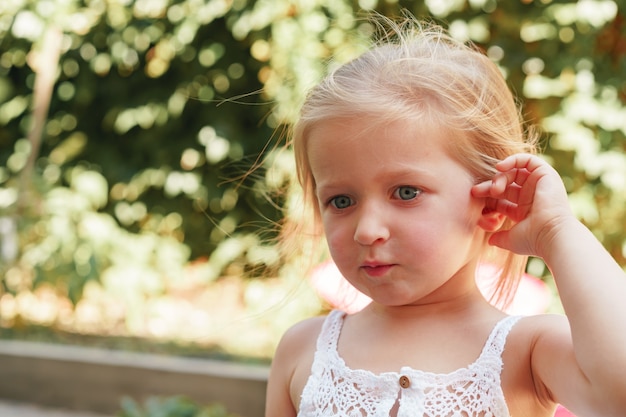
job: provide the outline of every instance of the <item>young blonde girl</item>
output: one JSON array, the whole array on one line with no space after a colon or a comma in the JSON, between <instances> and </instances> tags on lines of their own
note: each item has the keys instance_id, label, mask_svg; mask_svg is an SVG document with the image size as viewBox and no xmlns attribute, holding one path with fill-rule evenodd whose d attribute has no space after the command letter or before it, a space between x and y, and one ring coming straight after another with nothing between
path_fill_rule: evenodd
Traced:
<instances>
[{"instance_id":1,"label":"young blonde girl","mask_svg":"<svg viewBox=\"0 0 626 417\"><path fill-rule=\"evenodd\" d=\"M401 24L384 22L389 35L360 57L336 69L308 94L292 136L299 176L306 201L314 208L314 222L321 226L334 262L348 282L374 301L359 313L346 315L338 311L297 324L284 335L275 355L268 385L266 416L450 417L455 416L553 416L557 404L562 403L580 417L626 415L626 288L626 275L591 233L572 215L560 176L535 154L534 140L524 133L516 104L497 66L478 50L451 39L442 29L409 19ZM567 316L509 317L484 298L476 285L475 272L481 262L496 263L501 270L500 293L504 298L513 291L527 256L542 257L552 272Z\"/></svg>"}]
</instances>

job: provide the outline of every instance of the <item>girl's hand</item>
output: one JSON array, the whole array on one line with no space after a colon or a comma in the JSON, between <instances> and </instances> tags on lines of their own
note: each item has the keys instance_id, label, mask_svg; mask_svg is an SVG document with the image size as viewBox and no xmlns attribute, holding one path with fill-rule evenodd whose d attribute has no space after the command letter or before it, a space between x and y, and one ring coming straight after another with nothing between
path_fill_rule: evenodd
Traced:
<instances>
[{"instance_id":1,"label":"girl's hand","mask_svg":"<svg viewBox=\"0 0 626 417\"><path fill-rule=\"evenodd\" d=\"M490 244L524 255L544 257L551 246L551 240L557 238L559 230L571 221L577 221L571 211L563 183L558 173L546 162L537 156L526 154L515 154L498 163L496 167L499 172L492 180L479 183L472 188L472 196L486 199L486 210L501 213L516 223L511 229L495 232L489 239Z\"/></svg>"}]
</instances>

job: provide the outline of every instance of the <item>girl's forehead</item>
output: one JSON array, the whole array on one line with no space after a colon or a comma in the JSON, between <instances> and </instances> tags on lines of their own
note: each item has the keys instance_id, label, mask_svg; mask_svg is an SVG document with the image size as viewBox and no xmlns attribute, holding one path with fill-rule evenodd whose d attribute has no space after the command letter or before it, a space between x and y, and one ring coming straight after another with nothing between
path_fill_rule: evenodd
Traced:
<instances>
[{"instance_id":1,"label":"girl's forehead","mask_svg":"<svg viewBox=\"0 0 626 417\"><path fill-rule=\"evenodd\" d=\"M416 120L408 119L386 120L367 115L359 115L361 116L334 118L318 122L311 126L305 139L307 153L318 142L324 142L323 150L330 152L337 147L344 146L354 146L355 150L364 146L374 147L403 146L409 147L418 146L441 146L445 147L447 142L458 139L459 133L447 128L440 123L421 118Z\"/></svg>"},{"instance_id":2,"label":"girl's forehead","mask_svg":"<svg viewBox=\"0 0 626 417\"><path fill-rule=\"evenodd\" d=\"M417 124L406 121L399 121L388 123L373 123L357 118L351 119L340 119L321 124L312 129L307 139L307 149L308 159L311 164L319 167L326 166L333 161L343 161L347 165L349 160L364 158L373 163L388 163L391 158L398 163L429 158L448 158L445 142L450 140L448 131L428 124Z\"/></svg>"}]
</instances>

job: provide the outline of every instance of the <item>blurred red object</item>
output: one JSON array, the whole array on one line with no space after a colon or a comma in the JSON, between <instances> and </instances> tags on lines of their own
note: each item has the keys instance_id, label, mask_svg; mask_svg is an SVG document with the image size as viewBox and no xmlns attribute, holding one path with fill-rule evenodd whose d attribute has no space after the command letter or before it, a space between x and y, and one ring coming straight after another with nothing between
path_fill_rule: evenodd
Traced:
<instances>
[{"instance_id":1,"label":"blurred red object","mask_svg":"<svg viewBox=\"0 0 626 417\"><path fill-rule=\"evenodd\" d=\"M332 261L326 261L314 268L311 274L310 278L312 286L319 296L329 304L331 308L338 309L350 314L360 311L370 303L371 299L356 289L346 280Z\"/></svg>"},{"instance_id":2,"label":"blurred red object","mask_svg":"<svg viewBox=\"0 0 626 417\"><path fill-rule=\"evenodd\" d=\"M554 417L577 417L573 414L563 406L559 406L557 409L555 414Z\"/></svg>"}]
</instances>

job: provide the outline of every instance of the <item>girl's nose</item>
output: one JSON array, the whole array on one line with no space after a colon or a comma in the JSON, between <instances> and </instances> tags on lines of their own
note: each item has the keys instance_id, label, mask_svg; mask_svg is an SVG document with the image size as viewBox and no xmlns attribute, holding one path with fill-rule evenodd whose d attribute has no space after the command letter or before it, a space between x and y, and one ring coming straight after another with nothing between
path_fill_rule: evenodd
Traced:
<instances>
[{"instance_id":1,"label":"girl's nose","mask_svg":"<svg viewBox=\"0 0 626 417\"><path fill-rule=\"evenodd\" d=\"M389 237L389 231L387 224L388 219L376 209L371 207L369 208L363 208L359 214L353 240L362 245L371 245L377 242L385 242Z\"/></svg>"}]
</instances>

